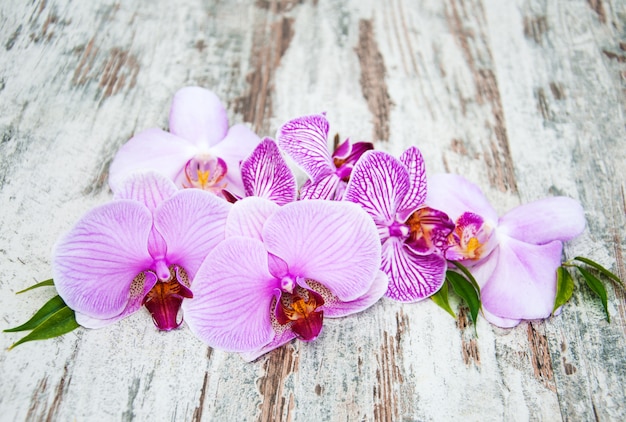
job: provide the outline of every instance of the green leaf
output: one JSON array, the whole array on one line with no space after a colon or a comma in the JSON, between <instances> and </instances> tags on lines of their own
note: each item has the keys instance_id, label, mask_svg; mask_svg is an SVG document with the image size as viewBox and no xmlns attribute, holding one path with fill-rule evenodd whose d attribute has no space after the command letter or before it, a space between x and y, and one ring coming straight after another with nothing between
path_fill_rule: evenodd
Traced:
<instances>
[{"instance_id":1,"label":"green leaf","mask_svg":"<svg viewBox=\"0 0 626 422\"><path fill-rule=\"evenodd\" d=\"M48 301L40 310L35 313L32 318L25 323L17 327L9 329L4 330L4 332L16 332L20 331L31 330L35 328L39 325L44 321L67 305L65 303L61 297L57 295Z\"/></svg>"},{"instance_id":2,"label":"green leaf","mask_svg":"<svg viewBox=\"0 0 626 422\"><path fill-rule=\"evenodd\" d=\"M16 292L16 294L24 293L24 292L37 288L45 286L54 286L53 281L53 279L49 279L44 281L43 281L27 288L23 290Z\"/></svg>"},{"instance_id":3,"label":"green leaf","mask_svg":"<svg viewBox=\"0 0 626 422\"><path fill-rule=\"evenodd\" d=\"M453 263L465 276L467 280L469 280L472 284L475 290L480 294L480 287L468 268L456 261L448 261Z\"/></svg>"},{"instance_id":4,"label":"green leaf","mask_svg":"<svg viewBox=\"0 0 626 422\"><path fill-rule=\"evenodd\" d=\"M79 325L75 319L75 314L73 310L66 306L65 306L52 315L35 328L33 331L12 345L9 349L10 350L19 345L26 342L36 340L42 340L60 336L69 332L79 327Z\"/></svg>"},{"instance_id":5,"label":"green leaf","mask_svg":"<svg viewBox=\"0 0 626 422\"><path fill-rule=\"evenodd\" d=\"M586 282L590 289L600 297L603 306L606 314L607 320L610 324L610 316L608 310L607 297L607 293L605 288L601 281L594 275L588 271L584 267L576 266L584 278Z\"/></svg>"},{"instance_id":6,"label":"green leaf","mask_svg":"<svg viewBox=\"0 0 626 422\"><path fill-rule=\"evenodd\" d=\"M557 291L553 310L552 314L560 307L569 301L572 296L575 287L573 279L568 271L565 267L561 266L557 270Z\"/></svg>"},{"instance_id":7,"label":"green leaf","mask_svg":"<svg viewBox=\"0 0 626 422\"><path fill-rule=\"evenodd\" d=\"M456 294L460 296L467 304L470 310L471 318L476 326L477 319L481 306L480 299L478 293L471 282L460 274L450 270L446 272L446 278L452 287Z\"/></svg>"},{"instance_id":8,"label":"green leaf","mask_svg":"<svg viewBox=\"0 0 626 422\"><path fill-rule=\"evenodd\" d=\"M587 258L581 257L579 256L574 258L574 259L584 263L594 268L598 271L618 284L623 288L625 288L624 283L620 280L618 276L614 274L604 267L597 263Z\"/></svg>"},{"instance_id":9,"label":"green leaf","mask_svg":"<svg viewBox=\"0 0 626 422\"><path fill-rule=\"evenodd\" d=\"M441 308L447 312L456 320L456 315L449 303L448 290L448 284L445 280L442 286L439 291L430 297L432 301L436 304Z\"/></svg>"}]
</instances>

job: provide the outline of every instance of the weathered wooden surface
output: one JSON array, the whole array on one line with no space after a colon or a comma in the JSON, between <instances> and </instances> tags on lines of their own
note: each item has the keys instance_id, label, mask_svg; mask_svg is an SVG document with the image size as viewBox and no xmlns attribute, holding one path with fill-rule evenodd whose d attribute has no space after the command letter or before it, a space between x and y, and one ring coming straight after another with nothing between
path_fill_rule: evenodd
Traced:
<instances>
[{"instance_id":1,"label":"weathered wooden surface","mask_svg":"<svg viewBox=\"0 0 626 422\"><path fill-rule=\"evenodd\" d=\"M624 277L625 213L626 2L603 0L437 0L179 1L42 1L0 3L0 329L23 323L53 292L43 289L17 296L13 293L50 275L50 250L56 239L88 209L109 199L106 168L116 149L135 132L153 126L166 127L170 98L179 87L196 84L215 90L227 105L232 122L246 122L262 136L272 136L281 122L300 114L327 111L333 131L356 140L376 140L378 147L397 154L410 144L421 147L430 172L459 172L481 185L501 213L519 203L559 193L579 199L587 212L588 230L565 248L568 257L578 254L591 257ZM252 363L244 363L238 356L208 349L185 328L169 333L158 333L143 311L111 327L95 331L81 329L54 340L30 343L0 354L0 420L353 420L626 420L626 308L624 293L609 287L610 325L604 319L601 307L577 279L578 290L561 315L546 322L523 323L512 331L495 328L480 319L476 338L463 309L457 323L431 302L403 305L384 300L360 315L326 323L319 341L309 344L294 342ZM20 336L2 333L0 343L3 351Z\"/></svg>"}]
</instances>

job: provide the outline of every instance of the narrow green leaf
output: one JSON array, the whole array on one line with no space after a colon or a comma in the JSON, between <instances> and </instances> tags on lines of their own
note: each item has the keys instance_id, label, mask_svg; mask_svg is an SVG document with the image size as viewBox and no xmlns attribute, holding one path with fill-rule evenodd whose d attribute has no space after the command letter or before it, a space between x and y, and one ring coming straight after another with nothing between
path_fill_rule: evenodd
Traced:
<instances>
[{"instance_id":1,"label":"narrow green leaf","mask_svg":"<svg viewBox=\"0 0 626 422\"><path fill-rule=\"evenodd\" d=\"M607 277L613 280L623 288L625 288L624 283L620 280L618 276L614 274L607 269L601 265L587 258L581 257L579 256L574 258L574 259L584 263L594 268L600 272Z\"/></svg>"},{"instance_id":2,"label":"narrow green leaf","mask_svg":"<svg viewBox=\"0 0 626 422\"><path fill-rule=\"evenodd\" d=\"M444 280L444 283L439 291L430 297L432 301L436 304L441 308L447 312L456 320L456 315L449 303L448 288L448 282Z\"/></svg>"},{"instance_id":3,"label":"narrow green leaf","mask_svg":"<svg viewBox=\"0 0 626 422\"><path fill-rule=\"evenodd\" d=\"M24 292L37 288L45 286L54 286L53 281L53 279L49 279L44 281L43 281L27 288L23 290L16 292L16 294L24 293Z\"/></svg>"},{"instance_id":4,"label":"narrow green leaf","mask_svg":"<svg viewBox=\"0 0 626 422\"><path fill-rule=\"evenodd\" d=\"M44 321L67 305L65 303L61 297L57 295L44 304L41 309L34 314L32 318L25 323L17 327L9 329L4 330L4 332L16 332L20 331L31 330L35 328L39 325Z\"/></svg>"},{"instance_id":5,"label":"narrow green leaf","mask_svg":"<svg viewBox=\"0 0 626 422\"><path fill-rule=\"evenodd\" d=\"M584 268L579 266L577 266L580 273L581 273L590 289L600 297L603 306L606 314L607 320L610 324L610 316L608 310L607 297L607 293L605 288L601 281L591 273Z\"/></svg>"},{"instance_id":6,"label":"narrow green leaf","mask_svg":"<svg viewBox=\"0 0 626 422\"><path fill-rule=\"evenodd\" d=\"M568 271L565 267L561 266L557 270L557 291L554 306L552 313L554 313L560 307L569 301L572 296L575 287L573 279Z\"/></svg>"},{"instance_id":7,"label":"narrow green leaf","mask_svg":"<svg viewBox=\"0 0 626 422\"><path fill-rule=\"evenodd\" d=\"M465 275L466 279L470 281L476 291L480 294L480 287L468 268L456 261L448 261L451 262Z\"/></svg>"},{"instance_id":8,"label":"narrow green leaf","mask_svg":"<svg viewBox=\"0 0 626 422\"><path fill-rule=\"evenodd\" d=\"M472 283L460 274L452 271L447 271L446 278L452 287L455 293L461 297L467 304L470 309L471 318L475 325L476 325L478 314L481 307L480 299L478 294Z\"/></svg>"},{"instance_id":9,"label":"narrow green leaf","mask_svg":"<svg viewBox=\"0 0 626 422\"><path fill-rule=\"evenodd\" d=\"M9 349L10 350L19 345L26 342L36 340L42 340L60 336L69 332L79 327L79 325L75 319L75 314L73 310L66 306L65 306L45 320L30 333L12 345Z\"/></svg>"}]
</instances>

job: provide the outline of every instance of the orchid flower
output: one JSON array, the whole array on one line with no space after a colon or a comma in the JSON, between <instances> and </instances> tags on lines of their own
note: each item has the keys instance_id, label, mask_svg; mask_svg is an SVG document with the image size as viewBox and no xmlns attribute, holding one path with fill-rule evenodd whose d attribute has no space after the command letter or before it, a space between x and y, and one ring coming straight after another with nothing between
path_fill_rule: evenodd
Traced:
<instances>
[{"instance_id":1,"label":"orchid flower","mask_svg":"<svg viewBox=\"0 0 626 422\"><path fill-rule=\"evenodd\" d=\"M110 166L109 182L111 189L115 192L127 175L136 171L157 171L165 175L181 187L190 188L198 188L218 194L225 188L237 195L243 195L243 187L239 167L240 161L251 153L260 140L250 129L243 125L234 125L229 130L226 111L217 96L211 91L198 87L187 87L179 90L174 96L169 117L169 133L158 128L148 129L137 134L120 148Z\"/></svg>"},{"instance_id":2,"label":"orchid flower","mask_svg":"<svg viewBox=\"0 0 626 422\"><path fill-rule=\"evenodd\" d=\"M112 202L96 207L81 218L73 228L58 241L53 252L52 265L54 283L60 296L76 313L76 321L87 328L97 328L107 325L135 312L143 305L149 310L157 327L162 330L170 330L179 326L182 321L177 318L183 298L192 298L190 283L207 254L224 238L224 227L230 204L207 192L195 189L179 191L172 181L157 173L136 173L119 187Z\"/></svg>"},{"instance_id":3,"label":"orchid flower","mask_svg":"<svg viewBox=\"0 0 626 422\"><path fill-rule=\"evenodd\" d=\"M380 245L375 226L365 212L354 204L330 201L300 201L289 203L281 207L264 198L249 197L235 203L226 221L226 238L207 257L194 278L194 298L182 304L187 323L195 335L212 347L243 353L245 359L251 360L296 338L310 342L319 335L324 317L340 317L366 309L377 301L386 291L387 277L378 270L380 263Z\"/></svg>"},{"instance_id":4,"label":"orchid flower","mask_svg":"<svg viewBox=\"0 0 626 422\"><path fill-rule=\"evenodd\" d=\"M299 117L284 124L279 130L277 136L277 141L279 148L292 158L305 172L310 179L300 188L300 199L341 199L353 168L361 156L367 151L373 149L373 144L364 142L351 144L349 139L338 145L331 157L327 148L329 125L324 114L319 114Z\"/></svg>"},{"instance_id":5,"label":"orchid flower","mask_svg":"<svg viewBox=\"0 0 626 422\"><path fill-rule=\"evenodd\" d=\"M269 138L265 138L254 150L251 155L242 162L241 167L241 173L246 196L255 196L268 199L280 205L295 201L297 196L297 187L295 177L282 156L277 146L273 140Z\"/></svg>"},{"instance_id":6,"label":"orchid flower","mask_svg":"<svg viewBox=\"0 0 626 422\"><path fill-rule=\"evenodd\" d=\"M426 196L426 180L424 163L420 151L413 146L403 153L399 160L384 152L378 151L369 151L364 154L354 168L351 179L347 186L344 199L359 204L373 219L377 227L382 245L382 270L389 276L389 287L386 295L392 299L404 302L415 302L426 298L437 292L443 284L447 265L441 249L446 243L446 238L455 225L446 214L424 204Z\"/></svg>"},{"instance_id":7,"label":"orchid flower","mask_svg":"<svg viewBox=\"0 0 626 422\"><path fill-rule=\"evenodd\" d=\"M457 222L454 232L450 235L446 258L461 261L469 267L480 287L483 312L487 320L500 327L513 327L523 320L543 319L549 317L553 310L556 293L556 270L560 266L563 246L561 242L574 238L584 230L585 224L584 212L578 201L565 197L551 197L516 207L500 218L477 186L458 175L442 174L429 179L430 190L427 199L429 204L443 210Z\"/></svg>"}]
</instances>

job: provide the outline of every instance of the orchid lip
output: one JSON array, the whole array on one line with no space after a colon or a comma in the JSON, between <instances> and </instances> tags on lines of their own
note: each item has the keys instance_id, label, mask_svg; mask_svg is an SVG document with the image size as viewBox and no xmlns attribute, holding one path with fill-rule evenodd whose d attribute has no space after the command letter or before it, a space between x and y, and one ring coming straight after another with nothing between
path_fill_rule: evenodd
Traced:
<instances>
[{"instance_id":1,"label":"orchid lip","mask_svg":"<svg viewBox=\"0 0 626 422\"><path fill-rule=\"evenodd\" d=\"M184 188L196 188L220 194L227 184L224 180L228 170L226 162L221 158L212 156L208 154L202 154L194 157L187 162L184 167L184 180L182 184Z\"/></svg>"},{"instance_id":2,"label":"orchid lip","mask_svg":"<svg viewBox=\"0 0 626 422\"><path fill-rule=\"evenodd\" d=\"M181 267L171 266L169 281L158 281L143 299L143 303L151 314L154 324L159 330L168 331L178 328L182 323L182 319L178 317L183 298L193 298L193 294L189 288L185 285L188 281L186 272Z\"/></svg>"},{"instance_id":3,"label":"orchid lip","mask_svg":"<svg viewBox=\"0 0 626 422\"><path fill-rule=\"evenodd\" d=\"M321 295L313 291L298 286L293 293L286 292L282 292L275 309L275 314L277 322L281 325L288 325L291 330L300 340L308 342L316 339L321 331L323 323L323 311L318 309L324 304L324 300Z\"/></svg>"}]
</instances>

